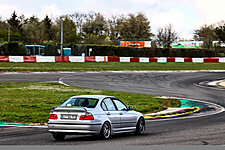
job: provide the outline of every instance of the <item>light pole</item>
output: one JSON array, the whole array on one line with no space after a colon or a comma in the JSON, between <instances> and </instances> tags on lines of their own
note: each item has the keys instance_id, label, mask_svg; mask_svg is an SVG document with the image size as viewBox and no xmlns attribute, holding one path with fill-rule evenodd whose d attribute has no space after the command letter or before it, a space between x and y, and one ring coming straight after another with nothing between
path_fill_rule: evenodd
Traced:
<instances>
[{"instance_id":1,"label":"light pole","mask_svg":"<svg viewBox=\"0 0 225 150\"><path fill-rule=\"evenodd\" d=\"M8 31L8 44L10 41L10 26L9 24Z\"/></svg>"},{"instance_id":2,"label":"light pole","mask_svg":"<svg viewBox=\"0 0 225 150\"><path fill-rule=\"evenodd\" d=\"M61 45L60 51L61 49L61 56L63 56L63 17L61 17L61 44L60 47Z\"/></svg>"},{"instance_id":3,"label":"light pole","mask_svg":"<svg viewBox=\"0 0 225 150\"><path fill-rule=\"evenodd\" d=\"M92 48L89 48L89 56L91 56Z\"/></svg>"}]
</instances>

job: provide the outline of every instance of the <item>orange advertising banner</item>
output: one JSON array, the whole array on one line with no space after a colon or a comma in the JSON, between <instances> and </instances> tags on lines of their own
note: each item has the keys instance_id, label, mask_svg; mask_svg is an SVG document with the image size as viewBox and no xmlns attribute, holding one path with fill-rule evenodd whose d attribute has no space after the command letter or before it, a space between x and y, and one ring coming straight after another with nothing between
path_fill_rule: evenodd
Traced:
<instances>
[{"instance_id":1,"label":"orange advertising banner","mask_svg":"<svg viewBox=\"0 0 225 150\"><path fill-rule=\"evenodd\" d=\"M121 41L120 45L121 43L121 46L128 47L145 47L145 41Z\"/></svg>"}]
</instances>

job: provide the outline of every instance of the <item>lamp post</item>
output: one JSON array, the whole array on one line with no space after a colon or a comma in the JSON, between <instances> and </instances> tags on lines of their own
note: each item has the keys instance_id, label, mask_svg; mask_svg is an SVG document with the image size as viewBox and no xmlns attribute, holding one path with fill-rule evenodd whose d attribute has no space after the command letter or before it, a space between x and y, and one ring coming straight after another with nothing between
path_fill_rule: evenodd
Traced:
<instances>
[{"instance_id":1,"label":"lamp post","mask_svg":"<svg viewBox=\"0 0 225 150\"><path fill-rule=\"evenodd\" d=\"M89 48L89 56L91 56L92 48Z\"/></svg>"},{"instance_id":2,"label":"lamp post","mask_svg":"<svg viewBox=\"0 0 225 150\"><path fill-rule=\"evenodd\" d=\"M61 56L63 56L63 17L61 17L61 44L60 47L61 45L60 51L61 49Z\"/></svg>"},{"instance_id":3,"label":"lamp post","mask_svg":"<svg viewBox=\"0 0 225 150\"><path fill-rule=\"evenodd\" d=\"M8 31L8 44L10 41L10 26L9 24Z\"/></svg>"}]
</instances>

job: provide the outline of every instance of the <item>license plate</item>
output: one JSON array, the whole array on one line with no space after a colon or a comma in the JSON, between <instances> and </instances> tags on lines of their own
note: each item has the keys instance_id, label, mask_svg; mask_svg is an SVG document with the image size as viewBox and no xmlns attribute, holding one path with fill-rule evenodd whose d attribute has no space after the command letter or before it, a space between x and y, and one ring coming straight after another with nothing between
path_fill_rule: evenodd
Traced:
<instances>
[{"instance_id":1,"label":"license plate","mask_svg":"<svg viewBox=\"0 0 225 150\"><path fill-rule=\"evenodd\" d=\"M76 120L77 119L77 115L63 114L61 115L61 119L63 119Z\"/></svg>"}]
</instances>

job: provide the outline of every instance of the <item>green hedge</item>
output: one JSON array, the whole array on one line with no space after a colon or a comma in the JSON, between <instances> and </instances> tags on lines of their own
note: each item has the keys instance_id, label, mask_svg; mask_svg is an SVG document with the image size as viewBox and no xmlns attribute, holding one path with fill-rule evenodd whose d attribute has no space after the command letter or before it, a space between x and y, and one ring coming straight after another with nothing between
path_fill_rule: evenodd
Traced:
<instances>
[{"instance_id":1,"label":"green hedge","mask_svg":"<svg viewBox=\"0 0 225 150\"><path fill-rule=\"evenodd\" d=\"M81 56L82 53L85 53L87 57L89 54L89 49L91 48L92 50L91 55L94 56L110 56L131 57L225 57L225 49L210 50L204 49L174 49L152 48L142 48L126 47L107 45L102 46L98 45L88 44L90 45L84 45L81 44L77 45L64 45L64 47L71 48L71 54L75 56ZM15 55L22 56L26 55L26 50L24 45L21 45L17 43L8 43L10 44L5 44L2 46L0 46L0 55ZM49 45L44 45L46 46L44 51L46 56L59 56L58 50L60 49L60 45L53 45L47 44Z\"/></svg>"},{"instance_id":2,"label":"green hedge","mask_svg":"<svg viewBox=\"0 0 225 150\"><path fill-rule=\"evenodd\" d=\"M4 55L6 56L10 55L15 56L25 56L27 55L26 52L25 46L23 44L15 43L8 43L6 44L2 44L4 45L0 46L0 55Z\"/></svg>"},{"instance_id":3,"label":"green hedge","mask_svg":"<svg viewBox=\"0 0 225 150\"><path fill-rule=\"evenodd\" d=\"M92 45L88 45L87 48L89 51L89 48L92 48L91 56L114 56L133 57L212 57L225 56L224 53L225 53L225 49L216 50L196 49L173 49L153 48L135 48L129 47L109 46L102 46Z\"/></svg>"}]
</instances>

